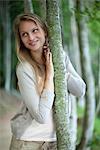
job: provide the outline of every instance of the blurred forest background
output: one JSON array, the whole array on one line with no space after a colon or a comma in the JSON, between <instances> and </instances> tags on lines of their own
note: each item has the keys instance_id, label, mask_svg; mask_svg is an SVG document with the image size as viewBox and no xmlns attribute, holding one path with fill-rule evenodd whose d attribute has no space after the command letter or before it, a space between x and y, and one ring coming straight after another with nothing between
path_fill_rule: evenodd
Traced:
<instances>
[{"instance_id":1,"label":"blurred forest background","mask_svg":"<svg viewBox=\"0 0 100 150\"><path fill-rule=\"evenodd\" d=\"M68 53L73 64L77 71L82 77L85 81L87 85L87 89L85 97L81 100L77 99L77 150L87 150L87 147L91 148L91 150L100 150L100 0L59 0L60 16L60 20L62 32L62 36L63 46L64 50ZM15 114L20 104L21 97L18 91L16 73L16 65L18 61L16 56L16 52L15 41L13 30L13 23L14 19L17 15L26 11L32 11L43 18L43 20L46 20L46 0L0 0L0 149L4 150L8 150L9 145L11 137L10 121L11 117Z\"/></svg>"}]
</instances>

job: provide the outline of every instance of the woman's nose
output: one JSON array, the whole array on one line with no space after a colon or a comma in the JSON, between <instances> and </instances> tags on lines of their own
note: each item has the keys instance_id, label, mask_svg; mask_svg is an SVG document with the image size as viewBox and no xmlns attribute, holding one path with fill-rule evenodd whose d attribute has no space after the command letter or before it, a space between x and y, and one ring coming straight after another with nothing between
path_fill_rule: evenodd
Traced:
<instances>
[{"instance_id":1,"label":"woman's nose","mask_svg":"<svg viewBox=\"0 0 100 150\"><path fill-rule=\"evenodd\" d=\"M34 36L31 32L29 35L29 40L33 40L34 38Z\"/></svg>"}]
</instances>

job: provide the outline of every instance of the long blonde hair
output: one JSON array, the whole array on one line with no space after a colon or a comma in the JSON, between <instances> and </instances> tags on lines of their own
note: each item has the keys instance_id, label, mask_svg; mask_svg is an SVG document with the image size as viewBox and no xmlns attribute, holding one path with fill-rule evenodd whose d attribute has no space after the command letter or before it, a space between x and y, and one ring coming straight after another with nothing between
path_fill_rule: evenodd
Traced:
<instances>
[{"instance_id":1,"label":"long blonde hair","mask_svg":"<svg viewBox=\"0 0 100 150\"><path fill-rule=\"evenodd\" d=\"M14 29L15 36L16 38L15 37L16 43L16 48L17 56L19 60L19 61L24 62L22 61L26 61L30 63L34 69L36 74L37 80L38 82L38 70L37 66L35 62L32 58L29 51L24 45L21 39L19 31L19 28L21 21L30 21L34 22L37 26L40 26L43 30L45 34L45 41L47 44L48 38L48 33L47 24L43 21L42 21L40 17L35 14L29 13L26 13L18 15L14 21L14 27L13 25ZM41 85L38 85L38 90L40 94L42 90L43 89L39 86ZM43 80L41 84L43 85L44 81Z\"/></svg>"}]
</instances>

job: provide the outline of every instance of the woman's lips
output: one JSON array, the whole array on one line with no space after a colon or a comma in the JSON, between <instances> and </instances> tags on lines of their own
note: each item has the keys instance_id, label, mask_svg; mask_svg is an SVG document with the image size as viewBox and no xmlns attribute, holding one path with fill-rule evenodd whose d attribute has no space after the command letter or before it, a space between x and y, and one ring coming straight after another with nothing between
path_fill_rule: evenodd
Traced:
<instances>
[{"instance_id":1,"label":"woman's lips","mask_svg":"<svg viewBox=\"0 0 100 150\"><path fill-rule=\"evenodd\" d=\"M29 45L33 46L37 44L38 40L32 42L30 42Z\"/></svg>"}]
</instances>

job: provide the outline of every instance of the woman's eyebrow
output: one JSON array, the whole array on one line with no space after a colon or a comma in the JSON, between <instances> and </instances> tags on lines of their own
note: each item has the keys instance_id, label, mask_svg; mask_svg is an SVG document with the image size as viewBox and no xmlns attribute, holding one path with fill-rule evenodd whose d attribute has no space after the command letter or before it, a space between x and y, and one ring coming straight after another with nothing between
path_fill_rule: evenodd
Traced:
<instances>
[{"instance_id":1,"label":"woman's eyebrow","mask_svg":"<svg viewBox=\"0 0 100 150\"><path fill-rule=\"evenodd\" d=\"M38 29L38 27L35 27L31 30L35 29Z\"/></svg>"},{"instance_id":2,"label":"woman's eyebrow","mask_svg":"<svg viewBox=\"0 0 100 150\"><path fill-rule=\"evenodd\" d=\"M38 27L34 27L28 31L25 31L23 30L19 32L23 33L27 33L33 30L38 29L40 29Z\"/></svg>"}]
</instances>

